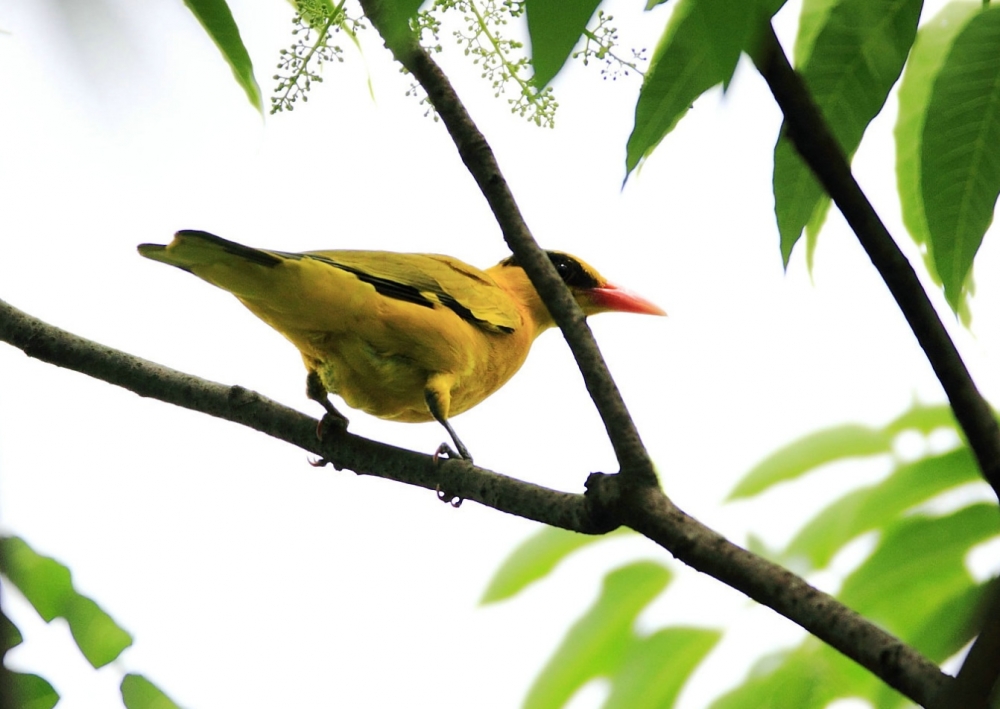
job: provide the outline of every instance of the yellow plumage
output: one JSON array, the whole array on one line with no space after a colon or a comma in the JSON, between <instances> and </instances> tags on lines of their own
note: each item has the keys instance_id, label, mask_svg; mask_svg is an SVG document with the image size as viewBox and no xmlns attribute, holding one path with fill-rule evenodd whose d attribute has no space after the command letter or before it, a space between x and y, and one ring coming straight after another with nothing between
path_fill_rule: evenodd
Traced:
<instances>
[{"instance_id":1,"label":"yellow plumage","mask_svg":"<svg viewBox=\"0 0 1000 709\"><path fill-rule=\"evenodd\" d=\"M535 338L554 323L523 270L510 258L484 272L449 256L371 251L324 251L292 253L254 249L199 231L180 231L169 245L142 244L138 250L143 256L181 268L235 295L245 306L298 347L312 379L318 378L324 391L340 395L349 406L382 418L410 422L437 420L444 424L464 457L469 455L448 423L448 418L468 410L497 390L521 367ZM596 271L577 258L551 251L549 255L586 314L612 310L664 314L656 306L606 282Z\"/></svg>"}]
</instances>

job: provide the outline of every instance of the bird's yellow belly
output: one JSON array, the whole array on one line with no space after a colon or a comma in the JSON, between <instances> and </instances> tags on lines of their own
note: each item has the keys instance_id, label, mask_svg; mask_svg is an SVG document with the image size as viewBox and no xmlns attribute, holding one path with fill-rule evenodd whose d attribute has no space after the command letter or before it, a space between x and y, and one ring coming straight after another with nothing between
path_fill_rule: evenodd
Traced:
<instances>
[{"instance_id":1,"label":"bird's yellow belly","mask_svg":"<svg viewBox=\"0 0 1000 709\"><path fill-rule=\"evenodd\" d=\"M486 357L445 357L432 366L411 356L375 346L371 342L350 333L345 333L334 339L327 339L311 348L301 348L307 368L315 370L328 391L343 398L347 405L380 418L404 422L424 422L433 420L425 399L430 379L442 377L449 382L448 391L450 402L447 415L454 416L473 407L501 387L519 367L520 362L510 368L496 367L496 360Z\"/></svg>"}]
</instances>

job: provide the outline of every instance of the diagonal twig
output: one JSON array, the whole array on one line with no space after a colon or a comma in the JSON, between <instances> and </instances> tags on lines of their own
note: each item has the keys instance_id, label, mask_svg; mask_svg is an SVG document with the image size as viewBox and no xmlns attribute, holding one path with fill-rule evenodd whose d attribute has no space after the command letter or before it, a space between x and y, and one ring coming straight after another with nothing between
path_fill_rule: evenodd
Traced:
<instances>
[{"instance_id":1,"label":"diagonal twig","mask_svg":"<svg viewBox=\"0 0 1000 709\"><path fill-rule=\"evenodd\" d=\"M625 479L640 485L658 485L655 470L617 387L610 374L584 316L543 251L531 235L488 143L471 118L448 79L410 32L393 31L388 27L390 11L378 0L360 0L365 14L384 38L393 37L387 44L397 59L421 84L453 139L463 161L476 181L494 213L507 243L524 269L561 330L578 363L588 391L603 421Z\"/></svg>"},{"instance_id":2,"label":"diagonal twig","mask_svg":"<svg viewBox=\"0 0 1000 709\"><path fill-rule=\"evenodd\" d=\"M943 387L959 423L975 456L984 477L1000 498L1000 428L988 404L979 392L955 345L921 285L915 272L887 230L853 176L847 159L810 94L801 76L793 70L772 28L768 24L761 53L754 59L784 115L787 135L835 203L854 232L892 294Z\"/></svg>"}]
</instances>

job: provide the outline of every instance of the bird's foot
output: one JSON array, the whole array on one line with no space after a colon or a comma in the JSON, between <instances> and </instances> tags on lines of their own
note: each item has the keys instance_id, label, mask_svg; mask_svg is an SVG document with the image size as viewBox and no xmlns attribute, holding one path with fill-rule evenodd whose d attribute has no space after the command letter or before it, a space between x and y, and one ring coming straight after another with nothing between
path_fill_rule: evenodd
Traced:
<instances>
[{"instance_id":1,"label":"bird's foot","mask_svg":"<svg viewBox=\"0 0 1000 709\"><path fill-rule=\"evenodd\" d=\"M327 435L338 435L346 432L350 421L342 414L334 408L331 403L330 407L317 424L316 435L319 440L324 440Z\"/></svg>"},{"instance_id":2,"label":"bird's foot","mask_svg":"<svg viewBox=\"0 0 1000 709\"><path fill-rule=\"evenodd\" d=\"M459 449L457 453L446 443L443 441L433 455L433 459L435 463L445 460L459 459L464 460L470 464L474 463L472 457L468 450L460 441L456 441Z\"/></svg>"},{"instance_id":3,"label":"bird's foot","mask_svg":"<svg viewBox=\"0 0 1000 709\"><path fill-rule=\"evenodd\" d=\"M436 485L436 493L439 500L447 504L450 504L453 508L457 508L461 506L464 500L460 497L451 494L441 489L440 484Z\"/></svg>"},{"instance_id":4,"label":"bird's foot","mask_svg":"<svg viewBox=\"0 0 1000 709\"><path fill-rule=\"evenodd\" d=\"M446 443L442 443L435 452L433 456L434 463L438 463L443 460L462 459L467 460L471 465L472 461L467 450L464 450L465 455L456 452ZM436 493L439 500L456 508L460 507L463 501L463 498L444 491L439 484L436 487Z\"/></svg>"}]
</instances>

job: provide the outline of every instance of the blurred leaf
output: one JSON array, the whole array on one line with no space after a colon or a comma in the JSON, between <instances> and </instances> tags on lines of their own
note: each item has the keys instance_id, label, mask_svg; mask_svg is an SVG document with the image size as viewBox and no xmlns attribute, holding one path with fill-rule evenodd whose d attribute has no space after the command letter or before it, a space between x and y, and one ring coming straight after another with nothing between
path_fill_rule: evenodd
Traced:
<instances>
[{"instance_id":1,"label":"blurred leaf","mask_svg":"<svg viewBox=\"0 0 1000 709\"><path fill-rule=\"evenodd\" d=\"M230 67L237 82L244 91L249 101L259 112L263 113L263 105L259 87L254 76L251 60L241 38L240 33L226 0L184 0L186 6L190 9L219 49Z\"/></svg>"},{"instance_id":2,"label":"blurred leaf","mask_svg":"<svg viewBox=\"0 0 1000 709\"><path fill-rule=\"evenodd\" d=\"M545 577L567 556L584 547L617 536L635 533L623 527L604 535L587 535L553 527L544 527L524 541L510 554L496 571L480 601L483 605L500 601L512 597L532 583Z\"/></svg>"},{"instance_id":3,"label":"blurred leaf","mask_svg":"<svg viewBox=\"0 0 1000 709\"><path fill-rule=\"evenodd\" d=\"M673 128L700 95L717 84L729 84L741 52L762 19L759 3L754 1L732 2L728 0L681 0L673 12L651 60L636 106L634 126L627 145L626 170L629 175Z\"/></svg>"},{"instance_id":4,"label":"blurred leaf","mask_svg":"<svg viewBox=\"0 0 1000 709\"><path fill-rule=\"evenodd\" d=\"M57 616L65 618L82 653L95 668L102 667L119 656L132 642L131 636L119 626L92 600L80 594L73 588L70 571L63 565L50 558L38 554L18 537L0 538L0 570L22 593L47 623Z\"/></svg>"},{"instance_id":5,"label":"blurred leaf","mask_svg":"<svg viewBox=\"0 0 1000 709\"><path fill-rule=\"evenodd\" d=\"M69 597L63 614L67 621L75 641L87 660L96 668L102 667L117 658L132 642L131 636L124 630L92 600L79 594L74 594Z\"/></svg>"},{"instance_id":6,"label":"blurred leaf","mask_svg":"<svg viewBox=\"0 0 1000 709\"><path fill-rule=\"evenodd\" d=\"M796 478L826 464L852 457L875 455L891 451L892 437L884 431L857 424L845 424L810 434L778 450L759 463L744 476L726 499L733 500L755 496L778 483Z\"/></svg>"},{"instance_id":7,"label":"blurred leaf","mask_svg":"<svg viewBox=\"0 0 1000 709\"><path fill-rule=\"evenodd\" d=\"M0 657L9 650L21 644L23 637L14 623L5 614L0 608Z\"/></svg>"},{"instance_id":8,"label":"blurred leaf","mask_svg":"<svg viewBox=\"0 0 1000 709\"><path fill-rule=\"evenodd\" d=\"M531 59L534 70L533 81L539 90L544 88L560 71L577 43L601 0L527 0L525 4L529 34L531 42Z\"/></svg>"},{"instance_id":9,"label":"blurred leaf","mask_svg":"<svg viewBox=\"0 0 1000 709\"><path fill-rule=\"evenodd\" d=\"M125 675L120 686L121 695L126 709L179 709L178 705L157 687L142 675L131 673Z\"/></svg>"},{"instance_id":10,"label":"blurred leaf","mask_svg":"<svg viewBox=\"0 0 1000 709\"><path fill-rule=\"evenodd\" d=\"M921 163L922 140L927 109L933 84L958 33L981 8L981 2L975 1L966 2L952 1L919 29L902 78L898 94L899 110L894 132L896 153L896 177L904 223L911 236L920 247L928 272L936 284L941 285L929 248L930 238L927 227L921 190Z\"/></svg>"},{"instance_id":11,"label":"blurred leaf","mask_svg":"<svg viewBox=\"0 0 1000 709\"><path fill-rule=\"evenodd\" d=\"M953 309L958 310L964 286L984 234L991 222L1000 187L1000 28L1000 8L993 6L976 13L956 36L935 80L927 105L920 155L920 179L927 230L937 271L944 284L946 298Z\"/></svg>"},{"instance_id":12,"label":"blurred leaf","mask_svg":"<svg viewBox=\"0 0 1000 709\"><path fill-rule=\"evenodd\" d=\"M70 571L63 565L50 558L38 554L21 539L17 537L0 538L0 570L20 591L43 619L48 622L61 615L66 597L75 593L72 586Z\"/></svg>"},{"instance_id":13,"label":"blurred leaf","mask_svg":"<svg viewBox=\"0 0 1000 709\"><path fill-rule=\"evenodd\" d=\"M847 696L864 696L854 690L872 676L865 669L809 636L804 642L795 649L768 656L759 661L742 684L728 692L711 704L711 709L789 709L823 709L835 699Z\"/></svg>"},{"instance_id":14,"label":"blurred leaf","mask_svg":"<svg viewBox=\"0 0 1000 709\"><path fill-rule=\"evenodd\" d=\"M602 709L669 709L674 706L678 695L691 674L722 636L718 631L697 628L671 627L660 630L648 637L637 641L630 647L622 661L620 672L613 677L612 692Z\"/></svg>"},{"instance_id":15,"label":"blurred leaf","mask_svg":"<svg viewBox=\"0 0 1000 709\"><path fill-rule=\"evenodd\" d=\"M60 697L49 682L41 677L33 674L5 671L7 675L6 681L10 692L9 703L3 704L4 709L52 709L59 701Z\"/></svg>"},{"instance_id":16,"label":"blurred leaf","mask_svg":"<svg viewBox=\"0 0 1000 709\"><path fill-rule=\"evenodd\" d=\"M885 426L885 431L895 436L905 431L912 430L926 436L935 431L948 428L958 431L958 426L951 408L948 404L928 405L916 403L911 408Z\"/></svg>"},{"instance_id":17,"label":"blurred leaf","mask_svg":"<svg viewBox=\"0 0 1000 709\"><path fill-rule=\"evenodd\" d=\"M376 28L383 38L387 46L395 52L403 44L414 39L414 35L411 29L410 22L415 16L419 8L423 4L423 0L398 0L397 1L379 3L377 23L372 21Z\"/></svg>"},{"instance_id":18,"label":"blurred leaf","mask_svg":"<svg viewBox=\"0 0 1000 709\"><path fill-rule=\"evenodd\" d=\"M975 584L965 566L965 555L976 544L1000 534L1000 519L995 505L979 503L942 517L919 515L903 519L888 529L875 551L859 568L846 579L838 597L847 605L905 639L913 636L923 617L957 595L965 593Z\"/></svg>"},{"instance_id":19,"label":"blurred leaf","mask_svg":"<svg viewBox=\"0 0 1000 709\"><path fill-rule=\"evenodd\" d=\"M813 569L824 568L841 548L863 533L883 527L899 517L902 513L940 493L959 485L981 479L979 469L968 448L964 447L954 451L899 466L889 477L877 484L852 491L827 507L806 524L793 539L781 557L788 559L808 559Z\"/></svg>"},{"instance_id":20,"label":"blurred leaf","mask_svg":"<svg viewBox=\"0 0 1000 709\"><path fill-rule=\"evenodd\" d=\"M926 436L939 428L957 428L950 406L944 405L923 405L916 402L910 409L881 429L855 424L845 424L809 434L777 450L755 466L739 481L727 499L732 500L750 497L761 493L778 483L797 478L823 465L849 458L890 453L895 437L904 431L913 430Z\"/></svg>"},{"instance_id":21,"label":"blurred leaf","mask_svg":"<svg viewBox=\"0 0 1000 709\"><path fill-rule=\"evenodd\" d=\"M805 32L801 53L805 55L810 34L816 34L804 65L799 68L808 87L845 154L849 157L853 156L869 123L880 111L891 88L898 78L915 35L923 0L842 0L829 9L823 3L816 8L820 21L825 13L825 23L817 30L815 17L800 25L800 33ZM775 147L773 184L783 263L787 266L792 249L819 206L823 190L783 131Z\"/></svg>"},{"instance_id":22,"label":"blurred leaf","mask_svg":"<svg viewBox=\"0 0 1000 709\"><path fill-rule=\"evenodd\" d=\"M527 709L549 709L561 707L585 684L594 678L613 675L620 665L626 652L636 637L633 627L637 616L669 584L671 572L659 563L647 561L633 563L610 572L605 578L600 596L595 603L568 631L561 644L534 682L523 705Z\"/></svg>"}]
</instances>

